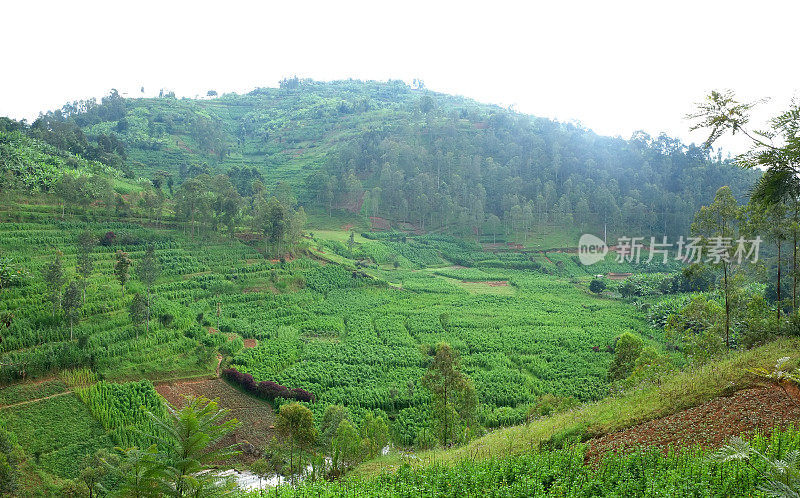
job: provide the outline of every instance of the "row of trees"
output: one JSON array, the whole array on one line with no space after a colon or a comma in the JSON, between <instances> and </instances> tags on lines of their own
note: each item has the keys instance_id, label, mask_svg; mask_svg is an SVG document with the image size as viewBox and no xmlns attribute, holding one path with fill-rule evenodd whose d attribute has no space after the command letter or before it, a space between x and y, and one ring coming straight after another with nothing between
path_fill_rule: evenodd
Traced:
<instances>
[{"instance_id":1,"label":"row of trees","mask_svg":"<svg viewBox=\"0 0 800 498\"><path fill-rule=\"evenodd\" d=\"M70 333L70 340L74 340L73 325L79 321L81 309L86 302L87 285L94 272L94 261L91 253L99 240L90 231L83 231L76 242L76 276L69 280L64 268L62 255L59 251L50 263L43 268L42 273L49 299L52 305L52 316L56 317L59 310L63 310L63 316L69 325ZM138 325L144 324L147 333L149 330L150 316L152 301L152 287L162 271L153 245L149 245L136 268L136 275L145 286L146 292L144 296L138 293L134 295L130 303L129 310L132 322ZM123 299L125 295L125 286L130 277L130 270L133 263L128 253L118 250L115 256L114 275L120 285Z\"/></svg>"},{"instance_id":2,"label":"row of trees","mask_svg":"<svg viewBox=\"0 0 800 498\"><path fill-rule=\"evenodd\" d=\"M751 236L762 235L775 244L776 254L774 263L775 315L775 328L778 333L782 329L781 317L785 310L794 315L797 311L798 257L798 231L800 227L800 115L800 103L794 101L787 110L770 120L766 129L762 131L750 130L750 112L757 103L744 103L737 100L731 91L722 92L714 91L698 106L698 111L688 116L696 121L692 128L709 130L709 135L704 145L709 148L721 137L727 133L744 135L751 142L751 149L735 158L738 164L747 169L762 169L764 172L752 192L750 203L741 208L728 188L723 188L718 191L712 204L699 210L692 228L707 242L712 236L733 239L742 234ZM725 343L730 347L731 301L734 268L729 261L735 248L731 247L726 255L719 263L723 274L722 290L725 304ZM783 285L786 244L791 248L791 303L784 302Z\"/></svg>"}]
</instances>

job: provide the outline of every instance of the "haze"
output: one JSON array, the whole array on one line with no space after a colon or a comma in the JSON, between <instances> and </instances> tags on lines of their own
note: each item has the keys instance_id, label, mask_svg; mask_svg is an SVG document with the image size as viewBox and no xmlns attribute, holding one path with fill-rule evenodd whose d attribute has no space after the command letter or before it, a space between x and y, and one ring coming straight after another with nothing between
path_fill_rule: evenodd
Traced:
<instances>
[{"instance_id":1,"label":"haze","mask_svg":"<svg viewBox=\"0 0 800 498\"><path fill-rule=\"evenodd\" d=\"M759 8L728 2L676 2L652 5L641 2L552 2L528 5L500 2L472 5L464 2L378 5L372 2L288 2L272 4L257 2L136 2L101 2L14 2L6 5L2 25L6 40L18 40L18 46L4 54L6 73L0 84L0 115L33 120L40 111L56 108L69 101L105 95L112 86L131 97L156 95L162 87L182 96L204 95L208 90L246 92L257 86L276 86L280 78L292 75L317 79L422 79L430 90L463 95L480 101L515 107L518 111L565 121L575 120L601 134L627 137L640 128L654 135L662 131L690 142L705 139L701 133L690 134L684 116L712 88L732 88L745 100L770 96L774 98L757 116L762 118L784 108L797 90L800 68L793 57L797 47L794 24L800 15L797 2L759 2ZM744 151L745 142L730 138L721 145L732 152Z\"/></svg>"}]
</instances>

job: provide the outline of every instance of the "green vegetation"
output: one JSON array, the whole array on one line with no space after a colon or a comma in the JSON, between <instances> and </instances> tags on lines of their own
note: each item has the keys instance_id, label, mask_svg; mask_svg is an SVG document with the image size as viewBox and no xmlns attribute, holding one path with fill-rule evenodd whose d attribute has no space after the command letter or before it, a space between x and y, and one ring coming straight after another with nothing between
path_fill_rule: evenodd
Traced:
<instances>
[{"instance_id":1,"label":"green vegetation","mask_svg":"<svg viewBox=\"0 0 800 498\"><path fill-rule=\"evenodd\" d=\"M768 473L784 480L791 479L797 486L796 465L788 476L779 460L795 458L791 449L800 445L800 435L796 429L754 437L751 443L753 450L766 455L766 459L754 459L752 464L742 459L713 460L707 451L691 449L665 455L658 449L643 449L622 455L610 454L597 467L584 461L584 448L581 444L560 450L497 458L466 459L453 465L439 464L417 469L405 464L395 472L382 474L368 479L357 478L338 483L318 482L300 486L297 490L281 490L281 496L306 497L365 496L369 497L400 496L444 496L448 497L485 495L496 496L704 496L711 492L726 496L754 496L767 487L761 475ZM791 496L791 494L778 494L774 496Z\"/></svg>"},{"instance_id":2,"label":"green vegetation","mask_svg":"<svg viewBox=\"0 0 800 498\"><path fill-rule=\"evenodd\" d=\"M266 444L239 446L259 477L276 474L309 480L287 494L345 494L355 485L368 494L527 494L699 492L705 485L729 494L747 494L761 486L766 467L798 445L794 428L775 435L779 448L757 436L741 462L708 460L700 449L665 456L649 450L607 458L598 468L584 463L587 440L696 405L753 384L753 375L783 356L793 370L800 328L796 300L797 196L761 197L745 204L743 195L758 176L663 136L608 140L583 129L393 83L287 81L278 88L203 100L125 99L114 93L99 102L76 102L30 124L0 120L0 235L0 469L6 488L62 495L116 489L133 496L163 493L204 496L228 489L210 469L237 454L226 438L238 425L224 408L202 397L172 408L157 394L158 381L213 376L278 412L274 427L264 426ZM765 245L759 264L728 261L733 247L717 253L722 260L627 262L618 247L599 264L585 267L572 247L580 230L677 236L691 227L702 248L711 251L715 241L764 235ZM771 193L777 187L766 177L757 190ZM321 477L342 477L337 483L317 483Z\"/></svg>"}]
</instances>

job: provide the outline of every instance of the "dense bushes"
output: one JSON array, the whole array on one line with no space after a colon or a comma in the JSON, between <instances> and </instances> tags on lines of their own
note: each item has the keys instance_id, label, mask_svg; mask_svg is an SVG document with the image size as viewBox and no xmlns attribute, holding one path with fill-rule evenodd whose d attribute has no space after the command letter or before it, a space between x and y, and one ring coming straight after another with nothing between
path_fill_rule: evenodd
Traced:
<instances>
[{"instance_id":1,"label":"dense bushes","mask_svg":"<svg viewBox=\"0 0 800 498\"><path fill-rule=\"evenodd\" d=\"M256 383L252 376L246 373L242 373L233 368L227 368L222 371L223 377L241 387L246 391L256 396L269 400L273 400L276 398L290 399L305 402L313 402L316 398L313 394L300 388L289 388L271 381L263 381Z\"/></svg>"}]
</instances>

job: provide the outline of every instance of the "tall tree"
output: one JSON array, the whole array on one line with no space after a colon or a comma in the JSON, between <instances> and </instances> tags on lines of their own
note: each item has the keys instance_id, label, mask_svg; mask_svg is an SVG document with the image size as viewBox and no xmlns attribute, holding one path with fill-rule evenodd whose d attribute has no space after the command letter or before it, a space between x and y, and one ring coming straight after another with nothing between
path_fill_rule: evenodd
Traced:
<instances>
[{"instance_id":1,"label":"tall tree","mask_svg":"<svg viewBox=\"0 0 800 498\"><path fill-rule=\"evenodd\" d=\"M432 394L433 412L438 424L440 441L445 446L454 441L458 436L459 431L473 423L477 406L477 400L474 387L470 379L460 371L459 359L457 353L446 343L438 343L435 350L435 355L431 364L422 379L422 383Z\"/></svg>"},{"instance_id":2,"label":"tall tree","mask_svg":"<svg viewBox=\"0 0 800 498\"><path fill-rule=\"evenodd\" d=\"M97 242L97 238L87 229L79 235L77 247L77 271L81 279L82 301L85 305L87 283L94 270L94 266L91 254Z\"/></svg>"},{"instance_id":3,"label":"tall tree","mask_svg":"<svg viewBox=\"0 0 800 498\"><path fill-rule=\"evenodd\" d=\"M346 469L358 463L363 458L363 442L357 430L349 419L343 419L337 428L332 443L332 460L334 468L338 468L342 464Z\"/></svg>"},{"instance_id":4,"label":"tall tree","mask_svg":"<svg viewBox=\"0 0 800 498\"><path fill-rule=\"evenodd\" d=\"M136 337L138 340L139 332L139 327L142 323L146 323L148 319L147 299L139 293L135 293L130 303L128 308L131 321L136 326Z\"/></svg>"},{"instance_id":5,"label":"tall tree","mask_svg":"<svg viewBox=\"0 0 800 498\"><path fill-rule=\"evenodd\" d=\"M703 145L709 149L717 140L728 133L733 135L742 134L748 138L751 146L748 151L736 157L736 162L742 167L752 169L756 168L766 170L752 192L752 200L760 204L773 205L787 203L793 214L794 225L791 229L792 234L793 310L797 307L798 256L797 223L800 200L800 101L793 101L787 110L769 120L766 129L759 131L751 128L751 110L763 101L749 102L742 102L737 99L733 91L712 91L698 106L697 112L686 116L695 121L691 128L708 130L709 135Z\"/></svg>"},{"instance_id":6,"label":"tall tree","mask_svg":"<svg viewBox=\"0 0 800 498\"><path fill-rule=\"evenodd\" d=\"M70 282L65 291L62 302L62 308L68 321L70 332L70 340L73 340L73 323L78 320L80 312L81 302L81 291L78 285L75 281Z\"/></svg>"},{"instance_id":7,"label":"tall tree","mask_svg":"<svg viewBox=\"0 0 800 498\"><path fill-rule=\"evenodd\" d=\"M53 306L52 311L53 316L55 316L61 304L62 289L66 281L62 263L61 255L57 254L53 261L45 268L43 274L47 287L50 296L50 300Z\"/></svg>"},{"instance_id":8,"label":"tall tree","mask_svg":"<svg viewBox=\"0 0 800 498\"><path fill-rule=\"evenodd\" d=\"M738 223L741 211L729 187L725 186L720 188L716 193L714 200L709 206L704 206L696 213L694 222L691 227L692 233L701 238L701 246L706 255L706 262L723 270L723 291L725 303L725 336L726 346L730 348L731 302L731 285L732 281L731 266L735 249L734 243L738 230Z\"/></svg>"},{"instance_id":9,"label":"tall tree","mask_svg":"<svg viewBox=\"0 0 800 498\"><path fill-rule=\"evenodd\" d=\"M314 424L312 411L297 402L281 405L277 418L275 426L278 433L284 441L289 446L290 458L290 472L295 475L295 450L307 450L311 448L315 442L317 437L317 432ZM301 465L301 459L298 455L297 462L297 472L299 473Z\"/></svg>"},{"instance_id":10,"label":"tall tree","mask_svg":"<svg viewBox=\"0 0 800 498\"><path fill-rule=\"evenodd\" d=\"M122 292L122 296L124 299L125 291L125 285L129 278L129 269L132 263L128 253L121 250L117 250L116 255L116 260L114 270L115 275L121 286Z\"/></svg>"},{"instance_id":11,"label":"tall tree","mask_svg":"<svg viewBox=\"0 0 800 498\"><path fill-rule=\"evenodd\" d=\"M343 405L329 405L326 409L323 416L320 429L321 430L320 439L321 445L326 452L330 453L332 450L331 444L336 434L339 424L344 420L349 420L350 416L349 411Z\"/></svg>"},{"instance_id":12,"label":"tall tree","mask_svg":"<svg viewBox=\"0 0 800 498\"><path fill-rule=\"evenodd\" d=\"M176 212L184 221L189 223L190 227L190 236L194 237L195 233L196 221L203 218L207 212L210 202L209 193L201 178L197 177L185 181L179 188L176 195ZM186 226L184 223L184 232Z\"/></svg>"},{"instance_id":13,"label":"tall tree","mask_svg":"<svg viewBox=\"0 0 800 498\"><path fill-rule=\"evenodd\" d=\"M388 425L386 421L383 417L376 417L371 413L367 413L362 422L361 427L361 434L367 454L371 457L379 456L388 443L389 437Z\"/></svg>"}]
</instances>

